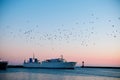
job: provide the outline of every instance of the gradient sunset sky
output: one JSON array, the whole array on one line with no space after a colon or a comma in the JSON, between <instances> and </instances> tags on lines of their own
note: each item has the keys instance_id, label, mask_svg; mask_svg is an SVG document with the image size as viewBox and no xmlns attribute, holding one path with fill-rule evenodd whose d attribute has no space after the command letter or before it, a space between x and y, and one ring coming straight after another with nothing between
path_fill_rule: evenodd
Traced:
<instances>
[{"instance_id":1,"label":"gradient sunset sky","mask_svg":"<svg viewBox=\"0 0 120 80\"><path fill-rule=\"evenodd\" d=\"M120 1L118 0L0 0L0 57L1 59L9 61L9 64L22 64L24 60L24 59L28 59L30 56L31 58L34 52L35 55L40 61L43 60L51 58L56 58L61 56L59 55L63 55L66 60L69 61L75 61L79 63L76 65L81 65L81 62L84 61L85 65L94 66L120 66Z\"/></svg>"}]
</instances>

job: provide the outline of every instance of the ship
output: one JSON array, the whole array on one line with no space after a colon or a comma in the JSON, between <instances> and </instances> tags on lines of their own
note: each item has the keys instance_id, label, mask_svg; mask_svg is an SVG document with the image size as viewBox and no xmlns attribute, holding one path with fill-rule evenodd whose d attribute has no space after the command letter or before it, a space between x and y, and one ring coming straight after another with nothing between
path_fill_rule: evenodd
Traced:
<instances>
[{"instance_id":1,"label":"ship","mask_svg":"<svg viewBox=\"0 0 120 80\"><path fill-rule=\"evenodd\" d=\"M4 61L0 59L0 70L6 70L7 68L7 66L8 62L6 61Z\"/></svg>"},{"instance_id":2,"label":"ship","mask_svg":"<svg viewBox=\"0 0 120 80\"><path fill-rule=\"evenodd\" d=\"M48 59L40 62L36 57L35 59L33 55L33 58L29 58L29 60L28 61L24 60L23 67L26 68L36 68L49 69L74 69L76 64L76 62L69 62L64 59L62 55L60 58Z\"/></svg>"}]
</instances>

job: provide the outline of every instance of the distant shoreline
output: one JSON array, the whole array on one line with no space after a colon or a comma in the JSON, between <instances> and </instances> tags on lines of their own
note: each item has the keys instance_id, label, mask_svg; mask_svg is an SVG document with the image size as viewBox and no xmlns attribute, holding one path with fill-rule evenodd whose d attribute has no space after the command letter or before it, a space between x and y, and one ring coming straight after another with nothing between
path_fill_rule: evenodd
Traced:
<instances>
[{"instance_id":1,"label":"distant shoreline","mask_svg":"<svg viewBox=\"0 0 120 80\"><path fill-rule=\"evenodd\" d=\"M120 69L120 67L110 67L98 66L83 66L85 67L80 66L76 66L76 68L99 68L112 69ZM9 65L6 67L11 68L25 68L21 65Z\"/></svg>"},{"instance_id":2,"label":"distant shoreline","mask_svg":"<svg viewBox=\"0 0 120 80\"><path fill-rule=\"evenodd\" d=\"M98 66L86 66L82 67L81 65L81 68L100 68L113 69L120 69L120 67L110 67Z\"/></svg>"}]
</instances>

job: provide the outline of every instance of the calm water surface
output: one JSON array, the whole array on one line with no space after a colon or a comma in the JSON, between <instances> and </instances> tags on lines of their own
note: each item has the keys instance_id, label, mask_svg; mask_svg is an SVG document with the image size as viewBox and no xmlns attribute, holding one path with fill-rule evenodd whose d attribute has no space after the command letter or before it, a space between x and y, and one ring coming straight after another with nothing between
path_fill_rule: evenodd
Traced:
<instances>
[{"instance_id":1,"label":"calm water surface","mask_svg":"<svg viewBox=\"0 0 120 80\"><path fill-rule=\"evenodd\" d=\"M120 80L120 69L102 69L98 68L100 69L96 68L77 68L73 70L56 69L32 69L16 68L8 68L6 71L2 71L1 69L0 74L0 80Z\"/></svg>"}]
</instances>

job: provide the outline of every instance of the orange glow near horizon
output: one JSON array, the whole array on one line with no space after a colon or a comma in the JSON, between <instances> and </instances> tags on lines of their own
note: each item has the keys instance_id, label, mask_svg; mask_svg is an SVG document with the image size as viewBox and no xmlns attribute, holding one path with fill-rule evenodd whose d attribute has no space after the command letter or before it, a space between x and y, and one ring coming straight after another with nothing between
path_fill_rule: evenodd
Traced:
<instances>
[{"instance_id":1,"label":"orange glow near horizon","mask_svg":"<svg viewBox=\"0 0 120 80\"><path fill-rule=\"evenodd\" d=\"M63 55L66 60L69 61L73 61L77 62L77 65L80 66L81 66L82 61L84 61L86 66L90 66L88 65L95 66L120 66L120 53L119 55L120 51L118 49L114 48L111 48L109 51L106 47L105 49L103 48L99 49L95 47L93 49L92 47L88 48L79 47L79 48L77 47L73 49L72 47L66 48L64 46L62 50L61 48L61 52L56 50L53 51L49 49L45 48L39 49L41 48L35 48L37 49L33 51L31 47L31 50L29 46L29 48L21 47L23 48L17 47L13 47L9 48L4 50L5 49L0 50L4 52L0 52L3 53L1 57L3 56L7 56L4 58L9 61L9 64L22 64L25 58L26 60L34 55L33 54L34 52L35 56L36 57L41 61L47 59L53 58L57 58L61 56L59 55Z\"/></svg>"}]
</instances>

